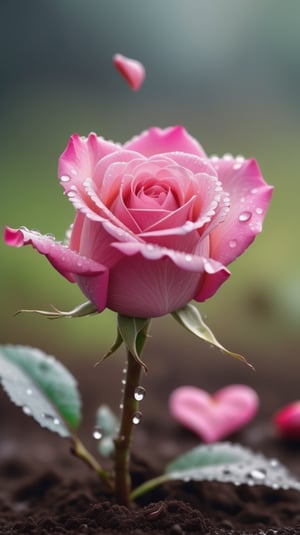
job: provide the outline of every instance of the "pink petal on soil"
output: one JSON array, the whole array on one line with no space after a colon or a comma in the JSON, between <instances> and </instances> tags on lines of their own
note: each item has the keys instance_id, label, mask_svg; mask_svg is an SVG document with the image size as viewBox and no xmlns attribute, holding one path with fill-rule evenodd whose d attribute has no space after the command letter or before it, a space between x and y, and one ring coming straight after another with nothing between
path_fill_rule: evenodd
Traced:
<instances>
[{"instance_id":1,"label":"pink petal on soil","mask_svg":"<svg viewBox=\"0 0 300 535\"><path fill-rule=\"evenodd\" d=\"M258 397L255 391L250 387L243 385L231 385L221 389L212 396L204 390L190 386L184 386L177 389L172 393L169 403L171 413L177 421L198 435L204 442L209 443L219 440L233 433L250 421L257 412L258 404Z\"/></svg>"},{"instance_id":2,"label":"pink petal on soil","mask_svg":"<svg viewBox=\"0 0 300 535\"><path fill-rule=\"evenodd\" d=\"M139 90L144 80L145 76L145 69L141 62L124 56L120 54L116 54L113 58L113 62L115 67L126 80L133 91Z\"/></svg>"}]
</instances>

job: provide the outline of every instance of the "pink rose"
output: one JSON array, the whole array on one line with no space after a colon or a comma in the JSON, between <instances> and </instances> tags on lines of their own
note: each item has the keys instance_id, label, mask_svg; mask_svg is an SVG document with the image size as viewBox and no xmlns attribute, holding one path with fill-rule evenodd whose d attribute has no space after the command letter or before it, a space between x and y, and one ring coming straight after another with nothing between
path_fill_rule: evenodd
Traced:
<instances>
[{"instance_id":1,"label":"pink rose","mask_svg":"<svg viewBox=\"0 0 300 535\"><path fill-rule=\"evenodd\" d=\"M92 132L87 139L74 134L59 161L59 177L65 193L76 209L76 215L67 246L55 241L52 237L22 228L17 230L6 228L5 239L7 244L18 247L29 244L45 255L54 267L71 282L77 282L85 296L95 304L99 312L107 307L123 315L149 318L163 315L183 307L191 300L203 301L212 296L231 273L225 267L246 249L260 231L271 196L272 188L265 183L255 161L227 155L220 159L216 157L208 158L200 145L181 126L164 129L153 128L134 138L122 146L106 141Z\"/></svg>"}]
</instances>

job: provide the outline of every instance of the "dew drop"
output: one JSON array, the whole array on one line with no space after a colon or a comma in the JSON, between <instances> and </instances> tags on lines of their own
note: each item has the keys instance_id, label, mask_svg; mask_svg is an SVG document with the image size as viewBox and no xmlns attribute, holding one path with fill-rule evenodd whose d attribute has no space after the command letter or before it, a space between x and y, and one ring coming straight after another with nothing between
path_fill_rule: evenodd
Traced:
<instances>
[{"instance_id":1,"label":"dew drop","mask_svg":"<svg viewBox=\"0 0 300 535\"><path fill-rule=\"evenodd\" d=\"M74 176L77 175L77 170L73 169L71 169L71 172Z\"/></svg>"},{"instance_id":2,"label":"dew drop","mask_svg":"<svg viewBox=\"0 0 300 535\"><path fill-rule=\"evenodd\" d=\"M194 227L194 225L192 221L186 221L183 226L185 230L192 230Z\"/></svg>"},{"instance_id":3,"label":"dew drop","mask_svg":"<svg viewBox=\"0 0 300 535\"><path fill-rule=\"evenodd\" d=\"M30 396L34 393L33 392L31 388L27 388L26 390L26 394L29 396Z\"/></svg>"},{"instance_id":4,"label":"dew drop","mask_svg":"<svg viewBox=\"0 0 300 535\"><path fill-rule=\"evenodd\" d=\"M54 416L50 414L46 413L44 413L43 416L46 420L51 421L54 425L58 425L60 424L60 420Z\"/></svg>"},{"instance_id":5,"label":"dew drop","mask_svg":"<svg viewBox=\"0 0 300 535\"><path fill-rule=\"evenodd\" d=\"M233 159L233 155L229 153L225 153L223 156L223 160L228 161L232 160Z\"/></svg>"},{"instance_id":6,"label":"dew drop","mask_svg":"<svg viewBox=\"0 0 300 535\"><path fill-rule=\"evenodd\" d=\"M120 410L123 410L124 406L123 402L122 404L121 402L119 405Z\"/></svg>"},{"instance_id":7,"label":"dew drop","mask_svg":"<svg viewBox=\"0 0 300 535\"><path fill-rule=\"evenodd\" d=\"M145 388L141 386L138 386L135 390L134 395L134 399L137 401L142 401L144 399L145 395Z\"/></svg>"},{"instance_id":8,"label":"dew drop","mask_svg":"<svg viewBox=\"0 0 300 535\"><path fill-rule=\"evenodd\" d=\"M92 435L95 440L99 440L101 439L103 435L101 429L99 427L95 427L93 431L93 434Z\"/></svg>"},{"instance_id":9,"label":"dew drop","mask_svg":"<svg viewBox=\"0 0 300 535\"><path fill-rule=\"evenodd\" d=\"M235 239L233 239L229 241L229 247L233 249L234 248L237 246L237 240Z\"/></svg>"},{"instance_id":10,"label":"dew drop","mask_svg":"<svg viewBox=\"0 0 300 535\"><path fill-rule=\"evenodd\" d=\"M261 481L265 479L267 474L266 475L266 471L262 469L255 469L251 471L249 475L251 478L257 481Z\"/></svg>"},{"instance_id":11,"label":"dew drop","mask_svg":"<svg viewBox=\"0 0 300 535\"><path fill-rule=\"evenodd\" d=\"M242 163L245 161L245 157L242 155L237 155L236 157L236 161Z\"/></svg>"},{"instance_id":12,"label":"dew drop","mask_svg":"<svg viewBox=\"0 0 300 535\"><path fill-rule=\"evenodd\" d=\"M141 421L142 417L142 413L139 411L137 411L134 415L132 419L132 423L135 425L138 425Z\"/></svg>"},{"instance_id":13,"label":"dew drop","mask_svg":"<svg viewBox=\"0 0 300 535\"><path fill-rule=\"evenodd\" d=\"M253 188L251 191L252 194L256 194L258 190L257 188Z\"/></svg>"},{"instance_id":14,"label":"dew drop","mask_svg":"<svg viewBox=\"0 0 300 535\"><path fill-rule=\"evenodd\" d=\"M247 211L243 212L242 212L239 217L239 221L242 222L246 222L250 220L252 216L251 212Z\"/></svg>"},{"instance_id":15,"label":"dew drop","mask_svg":"<svg viewBox=\"0 0 300 535\"><path fill-rule=\"evenodd\" d=\"M261 215L263 213L263 209L261 208L256 208L256 210L255 210L258 215Z\"/></svg>"},{"instance_id":16,"label":"dew drop","mask_svg":"<svg viewBox=\"0 0 300 535\"><path fill-rule=\"evenodd\" d=\"M122 385L126 385L126 379L122 379L121 382Z\"/></svg>"},{"instance_id":17,"label":"dew drop","mask_svg":"<svg viewBox=\"0 0 300 535\"><path fill-rule=\"evenodd\" d=\"M29 415L33 414L32 413L31 409L26 405L25 404L22 408L24 414Z\"/></svg>"},{"instance_id":18,"label":"dew drop","mask_svg":"<svg viewBox=\"0 0 300 535\"><path fill-rule=\"evenodd\" d=\"M185 255L185 261L187 262L191 262L193 258L194 257L190 254L186 254L188 255Z\"/></svg>"},{"instance_id":19,"label":"dew drop","mask_svg":"<svg viewBox=\"0 0 300 535\"><path fill-rule=\"evenodd\" d=\"M242 163L240 162L236 162L233 166L233 170L238 170L242 167Z\"/></svg>"},{"instance_id":20,"label":"dew drop","mask_svg":"<svg viewBox=\"0 0 300 535\"><path fill-rule=\"evenodd\" d=\"M66 183L70 181L70 177L66 175L64 175L60 177L61 182L62 182Z\"/></svg>"}]
</instances>

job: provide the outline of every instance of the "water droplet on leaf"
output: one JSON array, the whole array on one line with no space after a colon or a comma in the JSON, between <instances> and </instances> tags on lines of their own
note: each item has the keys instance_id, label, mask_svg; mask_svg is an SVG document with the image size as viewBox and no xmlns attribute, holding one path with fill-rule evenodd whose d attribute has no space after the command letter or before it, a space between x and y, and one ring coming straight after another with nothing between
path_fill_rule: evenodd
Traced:
<instances>
[{"instance_id":1,"label":"water droplet on leaf","mask_svg":"<svg viewBox=\"0 0 300 535\"><path fill-rule=\"evenodd\" d=\"M25 404L22 408L24 414L29 415L33 414L32 413L30 408L26 405Z\"/></svg>"}]
</instances>

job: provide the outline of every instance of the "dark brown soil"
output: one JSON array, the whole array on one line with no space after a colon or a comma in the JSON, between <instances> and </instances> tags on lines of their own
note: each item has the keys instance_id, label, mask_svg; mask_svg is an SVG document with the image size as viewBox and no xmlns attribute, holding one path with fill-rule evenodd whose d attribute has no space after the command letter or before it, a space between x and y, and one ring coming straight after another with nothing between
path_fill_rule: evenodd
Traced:
<instances>
[{"instance_id":1,"label":"dark brown soil","mask_svg":"<svg viewBox=\"0 0 300 535\"><path fill-rule=\"evenodd\" d=\"M146 495L130 510L115 504L113 499L89 468L70 455L70 445L68 441L39 428L37 424L10 403L1 392L0 491L0 534L79 534L170 535L205 534L265 534L269 535L300 534L300 493L292 490L274 490L261 486L251 487L217 483L174 483L165 485ZM299 380L297 374L282 367L278 355L273 359L260 354L254 361L257 371L253 373L239 363L231 361L200 344L192 346L190 357L183 360L170 355L164 359L161 349L148 354L149 373L143 382L147 393L142 405L143 419L135 433L132 464L132 477L135 485L160 473L164 465L175 456L200 443L199 439L173 421L168 411L167 400L172 389L183 384L194 384L212 391L231 383L246 383L255 387L261 397L261 409L256 419L231 439L284 463L295 476L300 477L299 444L286 443L278 437L271 420L272 414L284 404L297 398ZM96 369L88 362L67 364L79 381L84 403L84 422L79 436L96 453L96 447L92 437L93 419L97 405L109 400L115 409L120 399L119 386L123 356L118 356Z\"/></svg>"}]
</instances>

